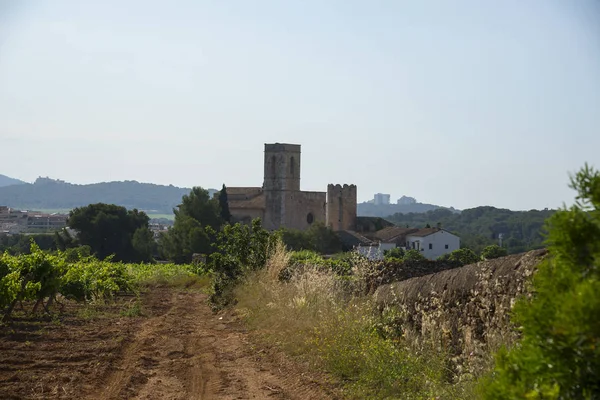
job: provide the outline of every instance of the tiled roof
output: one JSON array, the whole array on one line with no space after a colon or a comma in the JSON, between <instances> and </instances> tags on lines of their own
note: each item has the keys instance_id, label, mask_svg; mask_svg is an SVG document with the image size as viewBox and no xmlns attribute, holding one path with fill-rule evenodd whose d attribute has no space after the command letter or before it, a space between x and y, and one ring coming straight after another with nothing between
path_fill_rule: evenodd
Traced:
<instances>
[{"instance_id":1,"label":"tiled roof","mask_svg":"<svg viewBox=\"0 0 600 400\"><path fill-rule=\"evenodd\" d=\"M230 210L241 209L265 209L265 197L264 193L246 200L242 199L238 200L228 200L228 203Z\"/></svg>"},{"instance_id":2,"label":"tiled roof","mask_svg":"<svg viewBox=\"0 0 600 400\"><path fill-rule=\"evenodd\" d=\"M378 239L382 241L388 241L393 240L399 237L408 235L419 230L415 228L404 228L396 226L391 227L387 227L378 231L373 233L371 236Z\"/></svg>"},{"instance_id":3,"label":"tiled roof","mask_svg":"<svg viewBox=\"0 0 600 400\"><path fill-rule=\"evenodd\" d=\"M358 245L370 245L374 244L372 241L361 235L356 232L346 230L342 231L337 231L338 236L344 245L351 247Z\"/></svg>"},{"instance_id":4,"label":"tiled roof","mask_svg":"<svg viewBox=\"0 0 600 400\"><path fill-rule=\"evenodd\" d=\"M428 236L434 233L441 231L443 229L437 228L423 228L413 233L410 233L410 236L416 236L423 237Z\"/></svg>"},{"instance_id":5,"label":"tiled roof","mask_svg":"<svg viewBox=\"0 0 600 400\"><path fill-rule=\"evenodd\" d=\"M241 195L252 196L250 197L255 196L261 193L262 193L263 189L260 187L227 187L226 190L228 196L237 196Z\"/></svg>"}]
</instances>

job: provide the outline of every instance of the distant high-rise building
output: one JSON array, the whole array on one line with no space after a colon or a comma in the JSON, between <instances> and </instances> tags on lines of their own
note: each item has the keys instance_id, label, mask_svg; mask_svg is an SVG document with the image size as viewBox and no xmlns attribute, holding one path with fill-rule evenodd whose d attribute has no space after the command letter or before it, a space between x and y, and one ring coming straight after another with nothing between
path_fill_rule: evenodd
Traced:
<instances>
[{"instance_id":1,"label":"distant high-rise building","mask_svg":"<svg viewBox=\"0 0 600 400\"><path fill-rule=\"evenodd\" d=\"M390 204L390 194L386 194L378 193L374 195L374 204L377 205L386 205Z\"/></svg>"},{"instance_id":2,"label":"distant high-rise building","mask_svg":"<svg viewBox=\"0 0 600 400\"><path fill-rule=\"evenodd\" d=\"M417 200L415 198L406 196L402 196L401 198L397 200L397 204L400 205L407 205L416 204L417 202Z\"/></svg>"}]
</instances>

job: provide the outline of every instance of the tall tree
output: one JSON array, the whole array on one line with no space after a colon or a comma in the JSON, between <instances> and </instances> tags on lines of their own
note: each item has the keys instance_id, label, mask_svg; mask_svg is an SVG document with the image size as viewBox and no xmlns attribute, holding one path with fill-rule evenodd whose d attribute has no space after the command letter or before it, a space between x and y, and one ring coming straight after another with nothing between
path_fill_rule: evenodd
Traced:
<instances>
[{"instance_id":1,"label":"tall tree","mask_svg":"<svg viewBox=\"0 0 600 400\"><path fill-rule=\"evenodd\" d=\"M194 187L189 194L183 196L181 204L174 211L176 221L178 217L189 217L194 219L200 223L204 227L209 226L217 231L223 222L220 215L218 199L213 198L211 199L208 191L200 187Z\"/></svg>"},{"instance_id":2,"label":"tall tree","mask_svg":"<svg viewBox=\"0 0 600 400\"><path fill-rule=\"evenodd\" d=\"M211 242L210 238L214 231L218 231L223 223L218 199L210 197L208 191L200 187L194 187L189 194L182 197L182 201L178 208L174 209L175 217L174 225L166 233L162 234L159 240L159 251L162 257L178 263L190 262L194 253L210 254L211 250Z\"/></svg>"},{"instance_id":3,"label":"tall tree","mask_svg":"<svg viewBox=\"0 0 600 400\"><path fill-rule=\"evenodd\" d=\"M219 198L220 213L221 219L226 222L229 223L231 222L231 215L229 207L228 198L228 197L225 184L224 183L220 192L219 191L219 195L218 200Z\"/></svg>"},{"instance_id":4,"label":"tall tree","mask_svg":"<svg viewBox=\"0 0 600 400\"><path fill-rule=\"evenodd\" d=\"M129 211L123 207L111 204L97 203L76 208L70 212L67 224L71 228L77 231L77 238L80 244L88 245L98 258L103 259L114 253L116 261L124 261L128 262L145 261L151 256L141 250L151 248L152 235L149 231L148 224L149 219L146 214L135 209ZM137 231L135 248L133 238Z\"/></svg>"}]
</instances>

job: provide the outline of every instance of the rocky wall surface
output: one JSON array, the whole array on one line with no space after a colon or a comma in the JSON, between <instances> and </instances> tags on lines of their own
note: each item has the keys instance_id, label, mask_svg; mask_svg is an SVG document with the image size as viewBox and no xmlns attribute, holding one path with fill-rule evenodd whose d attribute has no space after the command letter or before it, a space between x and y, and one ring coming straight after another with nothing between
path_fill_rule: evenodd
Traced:
<instances>
[{"instance_id":1,"label":"rocky wall surface","mask_svg":"<svg viewBox=\"0 0 600 400\"><path fill-rule=\"evenodd\" d=\"M517 332L510 323L510 312L515 301L519 296L528 294L530 277L547 254L547 250L536 250L529 252L481 262L428 275L379 286L374 294L374 299L386 322L383 328L391 336L401 336L407 338L416 346L427 347L450 353L452 361L450 366L458 376L475 375L485 369L490 360L490 354L501 345L513 342L517 337Z\"/></svg>"}]
</instances>

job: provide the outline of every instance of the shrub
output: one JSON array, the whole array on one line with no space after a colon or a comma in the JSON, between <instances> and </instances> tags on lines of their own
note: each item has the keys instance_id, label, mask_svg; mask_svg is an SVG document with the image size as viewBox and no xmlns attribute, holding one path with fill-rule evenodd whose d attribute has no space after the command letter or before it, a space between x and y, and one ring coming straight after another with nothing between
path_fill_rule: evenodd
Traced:
<instances>
[{"instance_id":1,"label":"shrub","mask_svg":"<svg viewBox=\"0 0 600 400\"><path fill-rule=\"evenodd\" d=\"M481 383L485 399L523 398L528 399L594 399L600 397L600 309L600 219L600 173L587 166L571 178L571 185L578 193L576 206L559 210L547 221L549 259L541 265L533 281L533 296L523 299L516 304L513 316L514 322L520 326L522 337L518 345L509 350L505 348L497 354L495 372Z\"/></svg>"},{"instance_id":2,"label":"shrub","mask_svg":"<svg viewBox=\"0 0 600 400\"><path fill-rule=\"evenodd\" d=\"M462 248L453 251L438 258L438 260L442 261L446 261L456 263L461 266L472 264L477 262L481 259L471 249L467 248Z\"/></svg>"},{"instance_id":3,"label":"shrub","mask_svg":"<svg viewBox=\"0 0 600 400\"><path fill-rule=\"evenodd\" d=\"M501 247L498 245L491 245L486 247L482 250L481 257L482 260L486 260L493 259L506 256L508 253L506 249L506 248Z\"/></svg>"},{"instance_id":4,"label":"shrub","mask_svg":"<svg viewBox=\"0 0 600 400\"><path fill-rule=\"evenodd\" d=\"M402 256L403 261L411 262L415 261L419 261L426 260L426 258L418 250L412 249L407 251L406 251L403 257Z\"/></svg>"}]
</instances>

